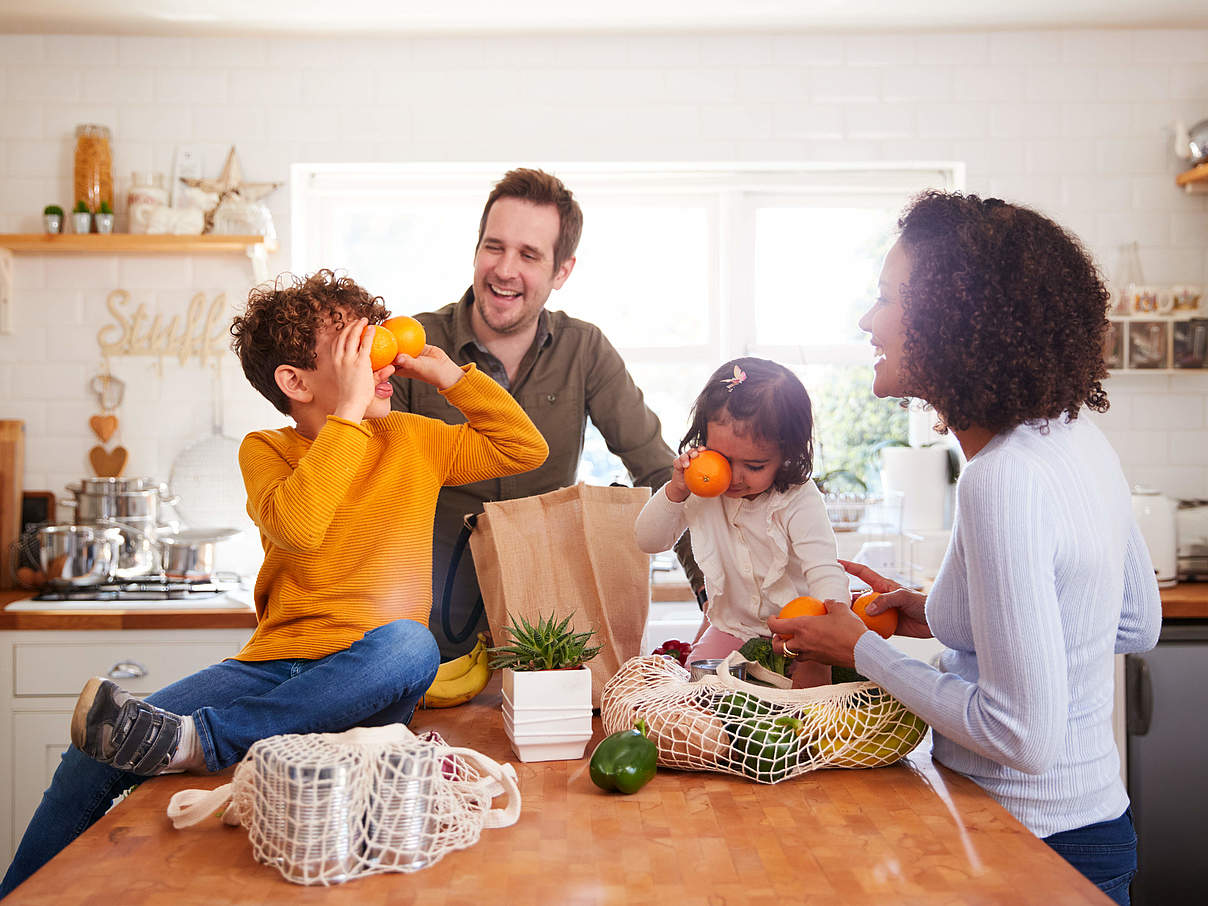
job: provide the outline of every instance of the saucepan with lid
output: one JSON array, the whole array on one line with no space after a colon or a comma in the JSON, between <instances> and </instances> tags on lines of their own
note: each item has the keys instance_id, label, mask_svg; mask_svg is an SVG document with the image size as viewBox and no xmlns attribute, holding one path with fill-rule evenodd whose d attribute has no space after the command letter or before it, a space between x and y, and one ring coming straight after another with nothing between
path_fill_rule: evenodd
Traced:
<instances>
[{"instance_id":1,"label":"saucepan with lid","mask_svg":"<svg viewBox=\"0 0 1208 906\"><path fill-rule=\"evenodd\" d=\"M79 484L66 485L75 499L61 501L62 505L76 509L76 522L87 523L102 520L146 520L152 523L159 522L159 508L161 504L174 505L179 499L170 493L167 484L148 478L102 478L83 478Z\"/></svg>"}]
</instances>

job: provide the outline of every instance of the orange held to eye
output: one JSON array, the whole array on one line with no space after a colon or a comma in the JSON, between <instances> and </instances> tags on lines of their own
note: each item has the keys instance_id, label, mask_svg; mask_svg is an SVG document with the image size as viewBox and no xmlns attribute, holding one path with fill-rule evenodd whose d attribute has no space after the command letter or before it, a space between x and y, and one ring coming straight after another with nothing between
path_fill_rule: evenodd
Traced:
<instances>
[{"instance_id":1,"label":"orange held to eye","mask_svg":"<svg viewBox=\"0 0 1208 906\"><path fill-rule=\"evenodd\" d=\"M692 459L684 471L684 480L690 492L700 497L714 497L723 494L731 483L731 470L728 460L720 454L712 450L705 449Z\"/></svg>"},{"instance_id":2,"label":"orange held to eye","mask_svg":"<svg viewBox=\"0 0 1208 906\"><path fill-rule=\"evenodd\" d=\"M426 344L426 333L421 323L414 318L407 316L398 316L385 321L381 326L393 334L397 342L398 354L405 354L413 357L421 354Z\"/></svg>"},{"instance_id":3,"label":"orange held to eye","mask_svg":"<svg viewBox=\"0 0 1208 906\"><path fill-rule=\"evenodd\" d=\"M379 370L392 362L398 354L398 344L394 335L391 331L375 325L367 325L362 335L362 342L366 338L364 334L372 330L370 352L370 358L371 368L375 371Z\"/></svg>"},{"instance_id":4,"label":"orange held to eye","mask_svg":"<svg viewBox=\"0 0 1208 906\"><path fill-rule=\"evenodd\" d=\"M866 612L867 606L880 595L875 592L868 592L857 599L852 606L853 611L863 620L867 627L887 639L895 633L898 622L899 614L897 608L891 608L879 614L869 616Z\"/></svg>"}]
</instances>

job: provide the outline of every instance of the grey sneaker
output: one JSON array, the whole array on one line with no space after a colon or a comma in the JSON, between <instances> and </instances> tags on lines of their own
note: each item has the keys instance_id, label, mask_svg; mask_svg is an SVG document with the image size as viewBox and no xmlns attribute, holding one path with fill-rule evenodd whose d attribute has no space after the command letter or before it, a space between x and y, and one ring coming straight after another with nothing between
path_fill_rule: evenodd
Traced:
<instances>
[{"instance_id":1,"label":"grey sneaker","mask_svg":"<svg viewBox=\"0 0 1208 906\"><path fill-rule=\"evenodd\" d=\"M111 681L94 677L86 684L77 701L71 721L71 740L82 752L103 763L142 776L149 776L164 772L181 740L182 720L180 716L151 705L123 690Z\"/></svg>"}]
</instances>

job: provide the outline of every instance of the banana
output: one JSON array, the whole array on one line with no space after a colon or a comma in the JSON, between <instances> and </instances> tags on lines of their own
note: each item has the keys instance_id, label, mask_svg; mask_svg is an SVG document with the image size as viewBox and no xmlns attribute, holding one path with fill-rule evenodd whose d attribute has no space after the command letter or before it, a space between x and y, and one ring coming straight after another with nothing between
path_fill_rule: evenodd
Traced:
<instances>
[{"instance_id":1,"label":"banana","mask_svg":"<svg viewBox=\"0 0 1208 906\"><path fill-rule=\"evenodd\" d=\"M420 707L431 709L453 707L469 701L485 687L490 678L489 656L485 641L485 634L480 634L478 643L470 653L442 666L458 665L449 669L443 678L439 670L436 679L421 699Z\"/></svg>"}]
</instances>

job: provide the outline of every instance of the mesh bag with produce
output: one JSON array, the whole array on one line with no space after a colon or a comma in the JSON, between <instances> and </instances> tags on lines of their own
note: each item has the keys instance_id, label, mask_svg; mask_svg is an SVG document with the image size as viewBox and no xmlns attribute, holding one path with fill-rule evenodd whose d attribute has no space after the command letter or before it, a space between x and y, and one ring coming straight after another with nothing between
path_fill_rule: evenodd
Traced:
<instances>
[{"instance_id":1,"label":"mesh bag with produce","mask_svg":"<svg viewBox=\"0 0 1208 906\"><path fill-rule=\"evenodd\" d=\"M470 749L449 747L435 732L417 736L400 723L381 727L357 728L341 733L277 735L255 742L236 769L232 782L213 790L183 790L172 797L167 812L177 829L197 824L224 806L223 822L246 827L256 861L276 867L287 880L302 884L330 885L361 876L385 872L413 872L433 864L449 852L476 844L484 827L507 827L519 818L520 798L514 770ZM507 807L492 808L494 797L507 793Z\"/></svg>"},{"instance_id":2,"label":"mesh bag with produce","mask_svg":"<svg viewBox=\"0 0 1208 906\"><path fill-rule=\"evenodd\" d=\"M928 730L925 723L875 683L864 681L801 689L775 688L737 680L729 674L729 668L745 659L736 651L721 664L716 675L692 682L687 671L665 656L653 655L629 659L603 689L601 715L606 734L630 728L639 718L646 721L649 737L658 746L659 764L671 768L729 773L770 784L820 768L836 767L853 768L876 767L894 763L914 749ZM754 674L773 679L768 671L753 670Z\"/></svg>"}]
</instances>

